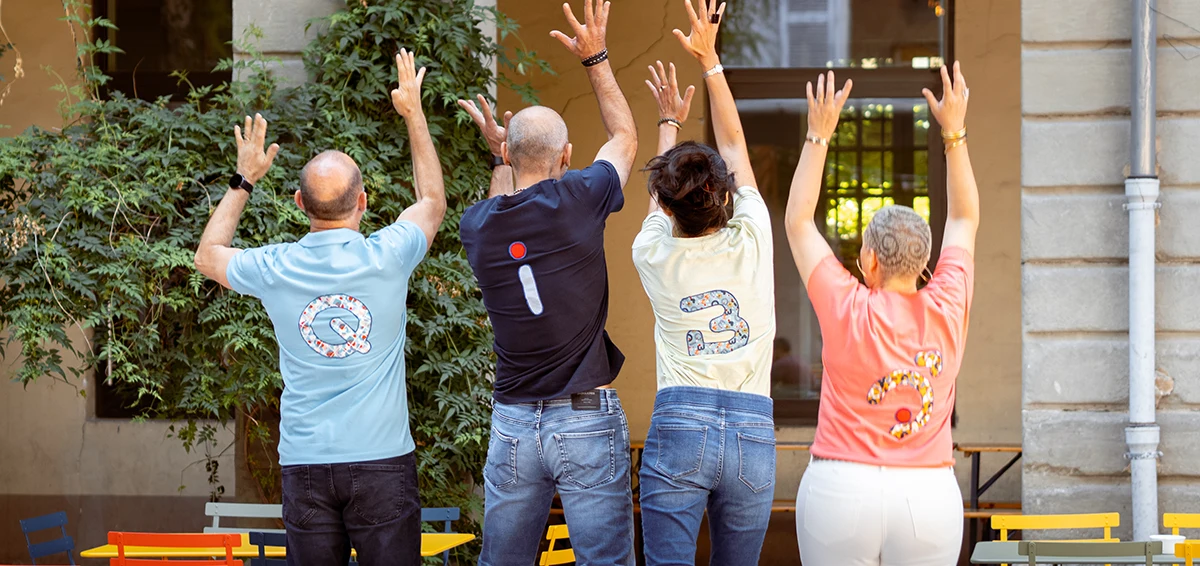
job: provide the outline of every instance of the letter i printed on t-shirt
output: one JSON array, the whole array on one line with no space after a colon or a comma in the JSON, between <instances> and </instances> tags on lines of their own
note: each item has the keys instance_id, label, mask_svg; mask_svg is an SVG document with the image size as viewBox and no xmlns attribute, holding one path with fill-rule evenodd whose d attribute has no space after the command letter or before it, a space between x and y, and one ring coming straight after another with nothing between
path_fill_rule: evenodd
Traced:
<instances>
[{"instance_id":1,"label":"letter i printed on t-shirt","mask_svg":"<svg viewBox=\"0 0 1200 566\"><path fill-rule=\"evenodd\" d=\"M518 275L522 285L527 304L533 315L540 315L543 311L543 306L531 266L527 264L521 264L518 270ZM515 261L520 261L526 258L528 251L523 242L518 241L511 244L508 249L510 255Z\"/></svg>"}]
</instances>

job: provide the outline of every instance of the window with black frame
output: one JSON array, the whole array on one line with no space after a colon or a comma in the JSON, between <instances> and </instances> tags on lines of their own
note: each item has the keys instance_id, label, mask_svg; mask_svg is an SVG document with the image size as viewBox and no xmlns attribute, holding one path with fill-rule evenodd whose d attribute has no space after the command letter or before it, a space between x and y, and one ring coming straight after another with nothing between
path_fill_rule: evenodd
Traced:
<instances>
[{"instance_id":1,"label":"window with black frame","mask_svg":"<svg viewBox=\"0 0 1200 566\"><path fill-rule=\"evenodd\" d=\"M759 187L772 213L776 267L777 342L771 380L777 422L815 425L821 385L821 332L792 259L783 224L788 192L807 129L805 84L831 68L836 74L839 88L848 77L855 83L828 153L823 198L815 215L839 260L856 276L862 231L877 210L895 203L912 207L932 224L935 245L931 264L936 260L945 214L944 191L945 177L940 138L920 89L928 88L940 93L939 66L950 57L952 15L949 0L741 0L727 6L720 43L722 63L740 113Z\"/></svg>"},{"instance_id":2,"label":"window with black frame","mask_svg":"<svg viewBox=\"0 0 1200 566\"><path fill-rule=\"evenodd\" d=\"M128 96L152 101L164 95L178 100L187 94L189 87L171 74L177 71L185 72L189 83L195 86L216 85L231 79L230 71L212 71L220 60L232 57L232 0L94 0L94 15L105 17L114 23L119 29L96 28L95 33L124 52L98 57L96 64L113 79L104 88L104 94L119 90Z\"/></svg>"}]
</instances>

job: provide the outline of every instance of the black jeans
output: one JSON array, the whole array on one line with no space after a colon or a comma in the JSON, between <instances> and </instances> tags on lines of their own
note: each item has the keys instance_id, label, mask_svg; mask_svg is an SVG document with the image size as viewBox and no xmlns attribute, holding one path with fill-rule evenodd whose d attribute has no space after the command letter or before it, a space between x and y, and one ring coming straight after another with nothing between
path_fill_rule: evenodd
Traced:
<instances>
[{"instance_id":1,"label":"black jeans","mask_svg":"<svg viewBox=\"0 0 1200 566\"><path fill-rule=\"evenodd\" d=\"M354 463L284 466L282 470L284 521L287 533L287 563L291 566L345 566L349 560L351 544L356 551L358 562L365 566L420 565L420 499L418 490L415 453L399 457Z\"/></svg>"}]
</instances>

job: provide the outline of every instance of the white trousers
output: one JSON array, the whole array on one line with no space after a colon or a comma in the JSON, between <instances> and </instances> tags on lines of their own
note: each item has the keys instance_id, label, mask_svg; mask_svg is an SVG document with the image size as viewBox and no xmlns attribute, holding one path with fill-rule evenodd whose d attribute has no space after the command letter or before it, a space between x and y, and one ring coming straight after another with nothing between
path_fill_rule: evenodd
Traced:
<instances>
[{"instance_id":1,"label":"white trousers","mask_svg":"<svg viewBox=\"0 0 1200 566\"><path fill-rule=\"evenodd\" d=\"M963 517L963 499L952 468L900 468L873 466L839 461L813 460L805 472L797 494L797 537L803 566L952 566L957 564L962 545Z\"/></svg>"}]
</instances>

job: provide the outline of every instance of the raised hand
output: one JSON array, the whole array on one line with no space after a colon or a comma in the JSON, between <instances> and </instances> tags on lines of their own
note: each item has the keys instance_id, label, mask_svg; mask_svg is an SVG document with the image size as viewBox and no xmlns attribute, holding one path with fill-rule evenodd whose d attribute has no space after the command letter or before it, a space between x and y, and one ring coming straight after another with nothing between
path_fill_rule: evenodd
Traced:
<instances>
[{"instance_id":1,"label":"raised hand","mask_svg":"<svg viewBox=\"0 0 1200 566\"><path fill-rule=\"evenodd\" d=\"M501 144L506 141L508 125L513 115L511 111L505 113L503 117L504 126L500 126L495 119L491 107L484 96L480 94L477 98L479 102L478 108L473 100L458 99L457 104L468 113L472 120L480 129L493 155L501 155Z\"/></svg>"},{"instance_id":2,"label":"raised hand","mask_svg":"<svg viewBox=\"0 0 1200 566\"><path fill-rule=\"evenodd\" d=\"M237 172L252 184L256 184L268 171L280 149L279 145L274 143L264 151L265 137L268 123L259 113L253 119L249 116L245 116L244 129L235 125L235 137L238 151L237 166Z\"/></svg>"},{"instance_id":3,"label":"raised hand","mask_svg":"<svg viewBox=\"0 0 1200 566\"><path fill-rule=\"evenodd\" d=\"M646 83L650 89L658 105L660 118L671 118L681 123L685 121L689 113L692 100L695 90L695 86L689 86L681 97L678 86L675 67L673 63L669 63L669 76L661 61L657 61L657 71L654 66L649 66L653 82L647 79Z\"/></svg>"},{"instance_id":4,"label":"raised hand","mask_svg":"<svg viewBox=\"0 0 1200 566\"><path fill-rule=\"evenodd\" d=\"M943 92L942 99L938 101L929 89L923 89L922 93L927 101L931 112L943 130L947 132L956 132L964 129L969 91L957 60L953 65L953 82L946 66L941 67L941 73L943 85Z\"/></svg>"},{"instance_id":5,"label":"raised hand","mask_svg":"<svg viewBox=\"0 0 1200 566\"><path fill-rule=\"evenodd\" d=\"M551 36L559 40L570 51L582 60L593 56L606 49L606 28L610 6L610 1L604 1L596 6L594 0L585 0L584 11L584 21L581 25L567 2L563 4L563 11L575 35L569 38L563 33L557 30L551 31Z\"/></svg>"},{"instance_id":6,"label":"raised hand","mask_svg":"<svg viewBox=\"0 0 1200 566\"><path fill-rule=\"evenodd\" d=\"M834 135L843 108L850 94L853 84L851 80L847 80L842 89L835 92L834 87L835 76L832 70L826 74L819 75L815 92L812 81L807 83L806 90L808 105L808 129L810 134L829 141Z\"/></svg>"},{"instance_id":7,"label":"raised hand","mask_svg":"<svg viewBox=\"0 0 1200 566\"><path fill-rule=\"evenodd\" d=\"M710 5L709 0L699 0L700 10L699 15L693 6L691 0L683 0L692 26L690 34L685 36L681 30L674 28L673 33L680 41L685 50L692 54L707 70L720 62L716 52L716 43L721 19L725 9L724 1L714 10Z\"/></svg>"},{"instance_id":8,"label":"raised hand","mask_svg":"<svg viewBox=\"0 0 1200 566\"><path fill-rule=\"evenodd\" d=\"M415 70L414 54L402 48L396 57L398 76L398 88L391 90L391 97L395 110L402 116L407 118L421 111L420 89L426 70L423 66L419 70Z\"/></svg>"}]
</instances>

